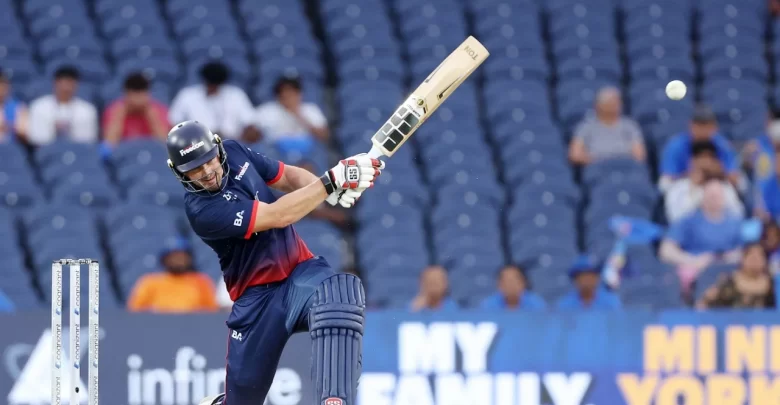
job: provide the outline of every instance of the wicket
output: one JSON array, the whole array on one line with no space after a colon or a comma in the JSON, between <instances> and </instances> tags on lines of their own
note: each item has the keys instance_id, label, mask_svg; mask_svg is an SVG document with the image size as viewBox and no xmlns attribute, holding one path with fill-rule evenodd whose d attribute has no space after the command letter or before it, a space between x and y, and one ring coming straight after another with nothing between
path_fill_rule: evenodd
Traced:
<instances>
[{"instance_id":1,"label":"wicket","mask_svg":"<svg viewBox=\"0 0 780 405\"><path fill-rule=\"evenodd\" d=\"M88 321L89 325L88 336L89 341L88 354L88 405L99 405L99 375L98 370L99 348L99 261L88 259L62 259L53 261L52 268L52 283L51 296L52 313L51 324L52 346L51 391L51 405L58 405L62 403L61 393L62 383L62 332L63 268L64 264L69 266L70 299L69 304L69 355L70 379L71 383L69 405L79 405L81 394L80 384L81 376L80 362L81 348L81 264L87 264L89 269L89 302Z\"/></svg>"}]
</instances>

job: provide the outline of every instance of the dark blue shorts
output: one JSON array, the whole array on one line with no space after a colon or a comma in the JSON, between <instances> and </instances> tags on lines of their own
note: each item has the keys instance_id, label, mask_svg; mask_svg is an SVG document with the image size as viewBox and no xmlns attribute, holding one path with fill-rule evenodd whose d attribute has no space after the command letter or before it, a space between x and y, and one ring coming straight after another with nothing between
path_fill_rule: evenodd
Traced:
<instances>
[{"instance_id":1,"label":"dark blue shorts","mask_svg":"<svg viewBox=\"0 0 780 405\"><path fill-rule=\"evenodd\" d=\"M286 280L276 283L248 288L234 304L227 322L229 330L227 361L226 405L262 405L273 380L280 357L287 341L293 333L306 331L308 327L308 315L316 288L324 280L336 274L324 258L316 257L298 265Z\"/></svg>"}]
</instances>

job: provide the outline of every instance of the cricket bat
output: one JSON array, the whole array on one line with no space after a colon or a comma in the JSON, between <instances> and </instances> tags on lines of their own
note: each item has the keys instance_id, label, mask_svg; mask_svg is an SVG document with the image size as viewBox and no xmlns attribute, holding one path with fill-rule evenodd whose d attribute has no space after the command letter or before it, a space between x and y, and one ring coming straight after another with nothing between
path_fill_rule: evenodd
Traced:
<instances>
[{"instance_id":1,"label":"cricket bat","mask_svg":"<svg viewBox=\"0 0 780 405\"><path fill-rule=\"evenodd\" d=\"M382 156L391 157L436 110L489 56L489 52L476 38L469 36L461 45L446 58L439 65L411 94L396 110L392 116L386 122L372 137L372 146L368 154L371 158L378 158Z\"/></svg>"}]
</instances>

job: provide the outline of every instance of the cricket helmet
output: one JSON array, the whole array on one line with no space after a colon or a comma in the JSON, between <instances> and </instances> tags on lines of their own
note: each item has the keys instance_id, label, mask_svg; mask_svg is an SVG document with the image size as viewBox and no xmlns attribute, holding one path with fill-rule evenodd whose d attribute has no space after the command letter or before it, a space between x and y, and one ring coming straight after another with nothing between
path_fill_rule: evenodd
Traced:
<instances>
[{"instance_id":1,"label":"cricket helmet","mask_svg":"<svg viewBox=\"0 0 780 405\"><path fill-rule=\"evenodd\" d=\"M174 126L168 134L166 144L169 159L167 162L169 167L177 177L184 185L187 190L194 192L203 191L196 183L185 176L185 172L198 168L218 156L223 167L224 173L223 177L227 177L229 169L227 165L226 153L221 138L217 135L212 133L208 127L197 121L185 121ZM227 183L222 181L221 188Z\"/></svg>"}]
</instances>

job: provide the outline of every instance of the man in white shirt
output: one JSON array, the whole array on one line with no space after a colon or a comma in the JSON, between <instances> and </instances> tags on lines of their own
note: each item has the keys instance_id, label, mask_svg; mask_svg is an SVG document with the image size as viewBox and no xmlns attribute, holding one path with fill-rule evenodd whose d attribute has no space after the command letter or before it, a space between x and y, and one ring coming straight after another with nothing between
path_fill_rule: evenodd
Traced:
<instances>
[{"instance_id":1,"label":"man in white shirt","mask_svg":"<svg viewBox=\"0 0 780 405\"><path fill-rule=\"evenodd\" d=\"M95 143L98 139L98 118L97 111L94 105L76 96L80 73L75 67L64 66L56 70L54 77L54 90L53 94L40 97L33 101L30 107L28 142L36 147L49 144L60 138L79 143Z\"/></svg>"},{"instance_id":2,"label":"man in white shirt","mask_svg":"<svg viewBox=\"0 0 780 405\"><path fill-rule=\"evenodd\" d=\"M264 139L274 146L283 154L297 153L305 159L309 157L318 142L327 142L329 135L327 120L321 110L316 104L303 102L301 81L296 77L282 76L273 87L277 99L263 104L257 109L257 124L261 131Z\"/></svg>"},{"instance_id":3,"label":"man in white shirt","mask_svg":"<svg viewBox=\"0 0 780 405\"><path fill-rule=\"evenodd\" d=\"M197 120L205 125L224 138L240 140L250 143L258 142L260 135L254 124L255 118L254 106L245 92L239 87L229 84L230 72L227 66L219 62L208 62L201 68L200 73L203 83L182 88L173 101L169 111L169 122L181 122L189 120Z\"/></svg>"}]
</instances>

